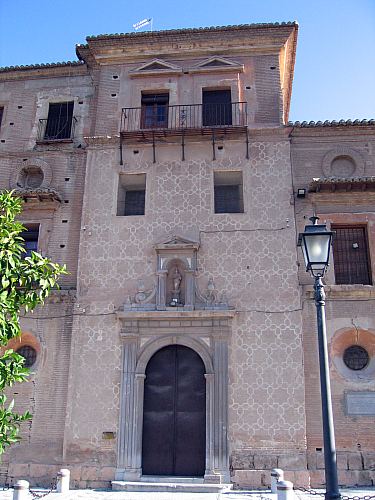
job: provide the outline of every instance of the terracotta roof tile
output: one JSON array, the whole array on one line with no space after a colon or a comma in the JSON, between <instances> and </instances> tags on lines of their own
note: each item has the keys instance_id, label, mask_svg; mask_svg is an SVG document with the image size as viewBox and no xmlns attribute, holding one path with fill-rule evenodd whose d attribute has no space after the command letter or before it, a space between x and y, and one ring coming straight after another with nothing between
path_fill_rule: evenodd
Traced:
<instances>
[{"instance_id":1,"label":"terracotta roof tile","mask_svg":"<svg viewBox=\"0 0 375 500\"><path fill-rule=\"evenodd\" d=\"M375 125L375 119L366 119L358 120L360 119L350 120L344 120L343 119L336 121L337 120L329 121L330 120L322 121L304 121L288 122L288 126L303 128L326 127L331 127L354 126L362 126Z\"/></svg>"},{"instance_id":2,"label":"terracotta roof tile","mask_svg":"<svg viewBox=\"0 0 375 500\"><path fill-rule=\"evenodd\" d=\"M156 36L160 35L169 34L196 33L208 31L214 31L231 30L249 28L267 28L287 26L298 26L298 21L291 21L289 22L261 23L255 23L235 25L216 26L193 28L189 28L173 29L169 30L136 32L107 34L94 35L86 37L86 41L124 37L138 37L154 35Z\"/></svg>"}]
</instances>

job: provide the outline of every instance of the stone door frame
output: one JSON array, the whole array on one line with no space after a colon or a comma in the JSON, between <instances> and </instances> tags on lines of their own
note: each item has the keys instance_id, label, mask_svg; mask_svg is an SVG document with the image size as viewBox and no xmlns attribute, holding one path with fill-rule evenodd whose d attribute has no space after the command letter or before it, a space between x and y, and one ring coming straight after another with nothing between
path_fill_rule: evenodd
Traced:
<instances>
[{"instance_id":1,"label":"stone door frame","mask_svg":"<svg viewBox=\"0 0 375 500\"><path fill-rule=\"evenodd\" d=\"M206 389L206 463L204 481L212 483L225 483L230 482L227 434L228 424L228 347L230 336L230 323L235 311L192 311L180 313L176 311L167 312L119 312L118 316L121 326L120 333L122 341L122 367L117 466L115 480L140 481L142 476L142 433L145 371L149 360L158 350L169 345L177 344L192 348L201 358L205 367Z\"/></svg>"}]
</instances>

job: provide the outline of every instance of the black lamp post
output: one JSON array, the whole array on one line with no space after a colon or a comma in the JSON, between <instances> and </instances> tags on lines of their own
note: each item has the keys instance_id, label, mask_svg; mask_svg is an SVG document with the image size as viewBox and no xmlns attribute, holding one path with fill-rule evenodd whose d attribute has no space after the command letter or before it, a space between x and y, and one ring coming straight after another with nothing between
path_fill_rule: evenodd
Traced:
<instances>
[{"instance_id":1,"label":"black lamp post","mask_svg":"<svg viewBox=\"0 0 375 500\"><path fill-rule=\"evenodd\" d=\"M317 223L318 217L314 216L310 218L313 224L305 226L305 231L299 235L298 246L302 247L306 268L315 279L314 286L314 296L317 312L320 378L322 411L325 467L326 492L325 499L329 500L341 498L338 486L336 455L330 384L325 314L325 294L322 279L328 266L331 243L333 233L327 230L326 225Z\"/></svg>"}]
</instances>

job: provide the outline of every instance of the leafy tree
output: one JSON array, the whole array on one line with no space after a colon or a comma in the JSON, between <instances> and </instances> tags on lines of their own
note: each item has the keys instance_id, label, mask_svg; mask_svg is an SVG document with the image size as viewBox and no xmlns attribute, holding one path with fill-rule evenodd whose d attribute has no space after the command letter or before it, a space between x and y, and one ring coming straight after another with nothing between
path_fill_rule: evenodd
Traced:
<instances>
[{"instance_id":1,"label":"leafy tree","mask_svg":"<svg viewBox=\"0 0 375 500\"><path fill-rule=\"evenodd\" d=\"M16 219L22 210L22 199L13 196L12 192L6 191L0 193L0 345L3 353L0 359L0 456L7 447L19 440L19 429L22 422L32 418L31 414L27 411L21 415L14 411L14 399L9 403L4 392L6 388L11 386L16 382L26 382L29 371L24 365L24 358L11 349L4 349L10 340L17 337L21 334L20 321L20 313L31 313L38 305L43 305L52 288L58 288L57 279L62 274L66 274L65 266L61 266L52 262L38 253L32 251L30 256L25 256L24 240L19 233L26 230Z\"/></svg>"}]
</instances>

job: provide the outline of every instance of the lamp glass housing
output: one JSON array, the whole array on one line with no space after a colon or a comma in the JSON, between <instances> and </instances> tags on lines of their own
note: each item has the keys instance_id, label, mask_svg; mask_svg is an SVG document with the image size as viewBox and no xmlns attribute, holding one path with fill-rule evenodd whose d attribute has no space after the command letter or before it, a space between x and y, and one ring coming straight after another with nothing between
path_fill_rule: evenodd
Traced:
<instances>
[{"instance_id":1,"label":"lamp glass housing","mask_svg":"<svg viewBox=\"0 0 375 500\"><path fill-rule=\"evenodd\" d=\"M306 226L304 233L301 233L299 239L302 249L306 267L306 271L310 271L313 276L323 276L328 266L329 262L330 251L332 236L332 232L327 230L325 225L314 224Z\"/></svg>"}]
</instances>

